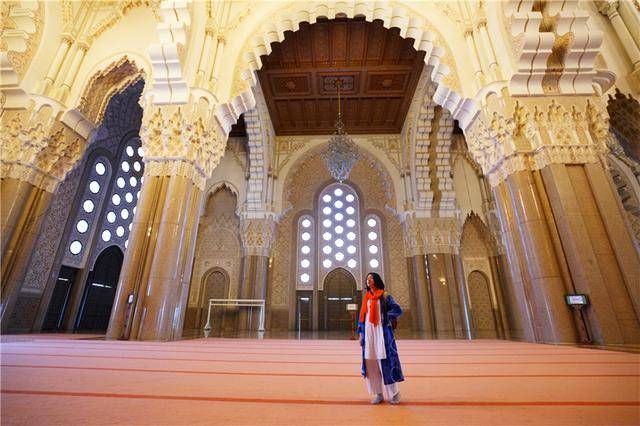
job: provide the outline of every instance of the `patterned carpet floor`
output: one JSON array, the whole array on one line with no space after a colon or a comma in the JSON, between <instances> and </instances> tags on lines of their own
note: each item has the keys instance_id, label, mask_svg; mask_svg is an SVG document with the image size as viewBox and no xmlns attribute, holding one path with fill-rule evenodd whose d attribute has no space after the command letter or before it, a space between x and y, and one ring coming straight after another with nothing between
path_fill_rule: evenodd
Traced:
<instances>
[{"instance_id":1,"label":"patterned carpet floor","mask_svg":"<svg viewBox=\"0 0 640 426\"><path fill-rule=\"evenodd\" d=\"M406 380L401 384L402 404L394 406L387 403L371 407L364 380L360 377L360 351L357 343L347 340L303 340L207 338L166 343L83 340L65 335L29 335L4 337L1 347L1 425L167 425L190 424L243 425L494 425L640 425L640 355L613 351L490 340L461 341L449 340L399 340L398 345Z\"/></svg>"}]
</instances>

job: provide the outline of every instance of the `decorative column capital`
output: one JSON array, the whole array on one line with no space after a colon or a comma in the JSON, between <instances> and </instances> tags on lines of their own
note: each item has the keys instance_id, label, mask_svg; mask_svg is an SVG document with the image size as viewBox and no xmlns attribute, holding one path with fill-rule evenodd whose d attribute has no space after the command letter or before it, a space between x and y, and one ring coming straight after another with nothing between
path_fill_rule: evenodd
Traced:
<instances>
[{"instance_id":1,"label":"decorative column capital","mask_svg":"<svg viewBox=\"0 0 640 426\"><path fill-rule=\"evenodd\" d=\"M454 218L415 217L415 214L406 215L403 221L404 238L405 246L405 257L412 257L418 255L424 255L432 253L443 253L458 254L461 232L458 221Z\"/></svg>"},{"instance_id":2,"label":"decorative column capital","mask_svg":"<svg viewBox=\"0 0 640 426\"><path fill-rule=\"evenodd\" d=\"M86 146L86 139L58 120L41 121L37 114L27 110L7 111L2 120L2 132L0 132L0 144L3 148L0 157L0 177L5 178L11 178L27 182L50 193L54 193L59 183L64 180L67 174L78 162Z\"/></svg>"},{"instance_id":3,"label":"decorative column capital","mask_svg":"<svg viewBox=\"0 0 640 426\"><path fill-rule=\"evenodd\" d=\"M140 133L144 152L145 168L145 175L154 176L181 176L191 179L199 189L204 190L206 181L223 156L226 143L226 137L221 131L214 120L203 117L192 108L186 105L152 105L145 110Z\"/></svg>"},{"instance_id":4,"label":"decorative column capital","mask_svg":"<svg viewBox=\"0 0 640 426\"><path fill-rule=\"evenodd\" d=\"M266 214L261 218L249 218L245 216L241 218L241 236L244 255L249 255L264 256L269 257L271 252L272 245L275 240L277 223L274 216L270 214Z\"/></svg>"},{"instance_id":5,"label":"decorative column capital","mask_svg":"<svg viewBox=\"0 0 640 426\"><path fill-rule=\"evenodd\" d=\"M618 14L619 0L603 0L595 2L597 8L600 13L606 16L610 19L614 18Z\"/></svg>"},{"instance_id":6,"label":"decorative column capital","mask_svg":"<svg viewBox=\"0 0 640 426\"><path fill-rule=\"evenodd\" d=\"M546 98L522 98L517 100L505 99L506 107L501 110L484 110L472 125L465 130L470 154L481 167L484 174L488 176L491 186L496 186L508 176L513 173L524 170L539 170L550 164L581 164L598 162L606 146L608 119L603 109L599 107L597 98L590 99L578 98L563 98L559 100Z\"/></svg>"}]
</instances>

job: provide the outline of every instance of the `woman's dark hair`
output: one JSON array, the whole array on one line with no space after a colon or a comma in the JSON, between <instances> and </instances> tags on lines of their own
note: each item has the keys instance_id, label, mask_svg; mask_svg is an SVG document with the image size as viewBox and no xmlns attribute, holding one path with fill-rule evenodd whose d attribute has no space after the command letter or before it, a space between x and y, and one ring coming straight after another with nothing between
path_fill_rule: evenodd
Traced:
<instances>
[{"instance_id":1,"label":"woman's dark hair","mask_svg":"<svg viewBox=\"0 0 640 426\"><path fill-rule=\"evenodd\" d=\"M376 288L384 290L385 286L383 281L379 274L374 272L369 272L366 276L371 275L374 281Z\"/></svg>"}]
</instances>

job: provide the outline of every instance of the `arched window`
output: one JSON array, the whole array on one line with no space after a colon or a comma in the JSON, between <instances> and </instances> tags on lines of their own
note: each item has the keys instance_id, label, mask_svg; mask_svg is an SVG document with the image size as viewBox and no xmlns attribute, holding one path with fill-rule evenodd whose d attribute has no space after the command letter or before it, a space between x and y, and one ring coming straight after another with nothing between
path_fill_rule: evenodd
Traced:
<instances>
[{"instance_id":1,"label":"arched window","mask_svg":"<svg viewBox=\"0 0 640 426\"><path fill-rule=\"evenodd\" d=\"M128 237L131 230L133 218L136 211L136 206L140 193L143 177L144 166L142 160L141 140L137 137L132 137L126 144L119 161L115 181L111 188L105 214L102 221L96 245L96 253L100 253L104 247L116 244L125 252L128 243Z\"/></svg>"},{"instance_id":2,"label":"arched window","mask_svg":"<svg viewBox=\"0 0 640 426\"><path fill-rule=\"evenodd\" d=\"M99 156L94 159L91 167L88 172L86 183L82 196L79 208L74 222L75 226L71 229L69 237L67 257L71 256L73 264L77 263L84 258L90 237L97 223L97 219L100 217L101 207L107 191L112 172L109 160L103 156Z\"/></svg>"},{"instance_id":3,"label":"arched window","mask_svg":"<svg viewBox=\"0 0 640 426\"><path fill-rule=\"evenodd\" d=\"M348 185L341 183L334 183L329 185L321 192L318 203L318 242L317 246L320 263L318 268L319 272L318 288L322 289L324 279L328 273L336 268L341 267L350 271L357 280L358 288L361 288L362 282L361 251L359 199L356 192Z\"/></svg>"},{"instance_id":4,"label":"arched window","mask_svg":"<svg viewBox=\"0 0 640 426\"><path fill-rule=\"evenodd\" d=\"M382 248L383 246L382 241L381 222L379 217L374 214L368 214L365 218L362 231L365 248L364 253L365 265L364 269L368 272L376 272L384 277Z\"/></svg>"},{"instance_id":5,"label":"arched window","mask_svg":"<svg viewBox=\"0 0 640 426\"><path fill-rule=\"evenodd\" d=\"M305 290L313 289L315 280L316 260L314 247L315 235L315 219L310 215L303 215L298 219L297 245L298 249L297 254L296 281L298 289Z\"/></svg>"}]
</instances>

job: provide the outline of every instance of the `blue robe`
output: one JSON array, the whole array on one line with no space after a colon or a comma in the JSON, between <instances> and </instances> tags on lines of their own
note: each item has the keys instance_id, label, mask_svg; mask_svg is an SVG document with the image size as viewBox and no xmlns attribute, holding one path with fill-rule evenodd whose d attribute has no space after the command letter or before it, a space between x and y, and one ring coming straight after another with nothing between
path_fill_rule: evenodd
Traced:
<instances>
[{"instance_id":1,"label":"blue robe","mask_svg":"<svg viewBox=\"0 0 640 426\"><path fill-rule=\"evenodd\" d=\"M391 323L391 318L398 318L402 313L402 309L393 298L385 293L386 303L380 298L379 303L381 303L382 319L384 342L386 355L386 359L380 360L384 384L387 385L404 380L393 330ZM359 322L358 327L358 331L364 343L365 334L363 322ZM366 368L364 360L364 344L362 347L362 366L361 371L364 378L366 375Z\"/></svg>"}]
</instances>

